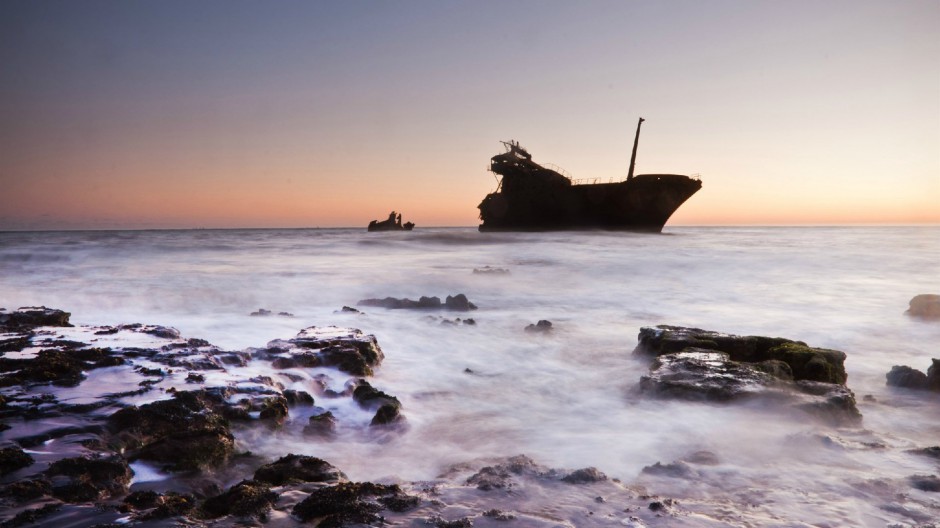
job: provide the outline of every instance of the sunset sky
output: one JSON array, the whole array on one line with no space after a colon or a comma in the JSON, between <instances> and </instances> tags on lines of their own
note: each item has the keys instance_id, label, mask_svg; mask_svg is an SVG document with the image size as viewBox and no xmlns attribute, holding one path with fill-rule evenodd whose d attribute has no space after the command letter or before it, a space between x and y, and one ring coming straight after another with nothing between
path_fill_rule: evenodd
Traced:
<instances>
[{"instance_id":1,"label":"sunset sky","mask_svg":"<svg viewBox=\"0 0 940 528\"><path fill-rule=\"evenodd\" d=\"M502 151L499 140L518 139L538 161L558 164L577 178L622 179L626 175L637 117L645 117L636 172L700 174L704 188L679 209L668 225L900 223L940 223L940 3L936 1L533 1L269 2L81 1L43 2L9 0L0 3L0 230L54 229L362 226L394 209L421 226L478 224L478 203L497 183L486 169L490 157Z\"/></svg>"}]
</instances>

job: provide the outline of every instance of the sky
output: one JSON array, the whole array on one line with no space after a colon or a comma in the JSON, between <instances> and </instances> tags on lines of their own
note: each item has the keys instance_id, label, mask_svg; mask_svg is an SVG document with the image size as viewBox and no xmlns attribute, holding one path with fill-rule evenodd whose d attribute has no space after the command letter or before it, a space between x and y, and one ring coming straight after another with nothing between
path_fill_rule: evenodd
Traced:
<instances>
[{"instance_id":1,"label":"sky","mask_svg":"<svg viewBox=\"0 0 940 528\"><path fill-rule=\"evenodd\" d=\"M540 162L559 165L576 178L622 179L626 176L637 118L645 117L635 173L699 174L704 187L674 214L668 225L940 224L940 1L851 0L563 1L548 0L275 2L217 1L6 1L0 2L0 230L363 226L395 209L419 226L478 225L478 203L497 186L488 158L503 151L500 141L516 139Z\"/></svg>"}]
</instances>

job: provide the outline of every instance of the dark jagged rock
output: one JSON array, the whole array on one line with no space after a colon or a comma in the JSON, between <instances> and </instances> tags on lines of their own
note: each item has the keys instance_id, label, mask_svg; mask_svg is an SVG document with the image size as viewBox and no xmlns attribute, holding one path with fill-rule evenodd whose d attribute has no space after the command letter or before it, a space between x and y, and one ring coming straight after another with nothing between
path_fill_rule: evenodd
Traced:
<instances>
[{"instance_id":1,"label":"dark jagged rock","mask_svg":"<svg viewBox=\"0 0 940 528\"><path fill-rule=\"evenodd\" d=\"M935 475L914 475L908 478L911 486L922 491L933 492L940 492L940 479Z\"/></svg>"},{"instance_id":2,"label":"dark jagged rock","mask_svg":"<svg viewBox=\"0 0 940 528\"><path fill-rule=\"evenodd\" d=\"M498 509L490 509L482 513L483 516L489 518L499 521L508 521L513 520L516 518L513 514L502 511Z\"/></svg>"},{"instance_id":3,"label":"dark jagged rock","mask_svg":"<svg viewBox=\"0 0 940 528\"><path fill-rule=\"evenodd\" d=\"M378 500L384 507L391 511L399 513L409 511L416 508L420 505L420 498L416 496L403 493L396 493L390 496L380 497Z\"/></svg>"},{"instance_id":4,"label":"dark jagged rock","mask_svg":"<svg viewBox=\"0 0 940 528\"><path fill-rule=\"evenodd\" d=\"M277 500L278 494L272 491L270 487L265 483L252 480L245 480L228 489L223 494L207 499L200 508L200 512L207 518L217 518L226 515L233 515L243 517L264 517Z\"/></svg>"},{"instance_id":5,"label":"dark jagged rock","mask_svg":"<svg viewBox=\"0 0 940 528\"><path fill-rule=\"evenodd\" d=\"M28 454L23 451L20 447L15 446L11 446L0 449L0 475L5 475L34 464L34 459Z\"/></svg>"},{"instance_id":6,"label":"dark jagged rock","mask_svg":"<svg viewBox=\"0 0 940 528\"><path fill-rule=\"evenodd\" d=\"M696 400L726 401L764 392L766 386L775 379L771 376L747 364L731 361L727 353L710 351L705 349L689 348L682 352L663 355L656 358L651 365L649 374L642 377L640 383L640 390L662 396Z\"/></svg>"},{"instance_id":7,"label":"dark jagged rock","mask_svg":"<svg viewBox=\"0 0 940 528\"><path fill-rule=\"evenodd\" d=\"M940 392L940 359L932 359L931 365L928 369L926 374L918 370L908 366L893 366L891 370L886 375L886 385L891 386L919 390L927 390L936 392Z\"/></svg>"},{"instance_id":8,"label":"dark jagged rock","mask_svg":"<svg viewBox=\"0 0 940 528\"><path fill-rule=\"evenodd\" d=\"M920 455L940 460L940 446L932 446L930 447L913 450L910 452Z\"/></svg>"},{"instance_id":9,"label":"dark jagged rock","mask_svg":"<svg viewBox=\"0 0 940 528\"><path fill-rule=\"evenodd\" d=\"M473 521L468 517L464 517L452 520L447 520L438 515L427 519L426 524L430 524L437 528L473 528Z\"/></svg>"},{"instance_id":10,"label":"dark jagged rock","mask_svg":"<svg viewBox=\"0 0 940 528\"><path fill-rule=\"evenodd\" d=\"M127 462L121 457L102 458L74 457L59 460L52 464L44 473L52 480L52 495L65 502L78 503L98 500L104 498L126 493L132 474Z\"/></svg>"},{"instance_id":11,"label":"dark jagged rock","mask_svg":"<svg viewBox=\"0 0 940 528\"><path fill-rule=\"evenodd\" d=\"M377 426L388 425L402 422L404 418L401 414L399 405L389 404L384 404L377 410L370 423L371 426Z\"/></svg>"},{"instance_id":12,"label":"dark jagged rock","mask_svg":"<svg viewBox=\"0 0 940 528\"><path fill-rule=\"evenodd\" d=\"M266 400L260 412L259 418L263 420L267 420L277 425L283 424L286 420L289 414L288 405L286 398L279 395Z\"/></svg>"},{"instance_id":13,"label":"dark jagged rock","mask_svg":"<svg viewBox=\"0 0 940 528\"><path fill-rule=\"evenodd\" d=\"M400 408L401 404L397 398L375 388L364 379L359 379L352 394L353 399L362 407L368 409L376 409L388 405L394 406Z\"/></svg>"},{"instance_id":14,"label":"dark jagged rock","mask_svg":"<svg viewBox=\"0 0 940 528\"><path fill-rule=\"evenodd\" d=\"M108 422L117 439L129 448L138 450L132 457L167 463L170 470L187 470L216 465L227 459L234 450L234 437L228 429L228 421L218 412L225 407L224 394L218 391L178 391L171 400L163 400L138 407L123 409L111 415Z\"/></svg>"},{"instance_id":15,"label":"dark jagged rock","mask_svg":"<svg viewBox=\"0 0 940 528\"><path fill-rule=\"evenodd\" d=\"M927 389L933 391L940 392L940 359L933 358L930 366L927 371Z\"/></svg>"},{"instance_id":16,"label":"dark jagged rock","mask_svg":"<svg viewBox=\"0 0 940 528\"><path fill-rule=\"evenodd\" d=\"M46 308L44 305L39 307L22 307L17 310L10 312L0 310L0 327L8 331L27 330L40 326L69 327L74 326L69 323L70 313L61 310Z\"/></svg>"},{"instance_id":17,"label":"dark jagged rock","mask_svg":"<svg viewBox=\"0 0 940 528\"><path fill-rule=\"evenodd\" d=\"M24 502L51 494L52 490L52 485L50 481L44 478L17 481L3 487L0 491L0 496L12 498L16 502L20 503Z\"/></svg>"},{"instance_id":18,"label":"dark jagged rock","mask_svg":"<svg viewBox=\"0 0 940 528\"><path fill-rule=\"evenodd\" d=\"M674 478L689 478L695 475L695 471L686 463L681 461L677 461L669 464L663 464L657 462L651 466L646 466L640 471L644 474Z\"/></svg>"},{"instance_id":19,"label":"dark jagged rock","mask_svg":"<svg viewBox=\"0 0 940 528\"><path fill-rule=\"evenodd\" d=\"M305 391L300 391L289 389L283 391L283 395L289 407L302 406L311 406L315 404L314 399L310 394Z\"/></svg>"},{"instance_id":20,"label":"dark jagged rock","mask_svg":"<svg viewBox=\"0 0 940 528\"><path fill-rule=\"evenodd\" d=\"M567 475L560 480L570 484L584 484L605 481L608 477L603 473L594 467L585 468L579 469Z\"/></svg>"},{"instance_id":21,"label":"dark jagged rock","mask_svg":"<svg viewBox=\"0 0 940 528\"><path fill-rule=\"evenodd\" d=\"M335 312L336 313L348 313L360 314L364 313L355 308L348 306L344 305L341 309Z\"/></svg>"},{"instance_id":22,"label":"dark jagged rock","mask_svg":"<svg viewBox=\"0 0 940 528\"><path fill-rule=\"evenodd\" d=\"M665 325L660 325L654 328L645 327L640 330L639 342L633 353L655 357L681 351L690 348L697 348L727 353L731 360L738 362L757 363L769 360L777 360L786 363L791 369L794 380L809 380L840 384L844 384L847 378L844 367L845 354L840 351L809 347L804 343L787 339L758 336L739 336L698 329Z\"/></svg>"},{"instance_id":23,"label":"dark jagged rock","mask_svg":"<svg viewBox=\"0 0 940 528\"><path fill-rule=\"evenodd\" d=\"M14 528L29 525L35 525L40 520L60 510L62 506L61 502L54 504L47 504L40 508L36 508L25 510L19 513L11 519L1 524L2 528Z\"/></svg>"},{"instance_id":24,"label":"dark jagged rock","mask_svg":"<svg viewBox=\"0 0 940 528\"><path fill-rule=\"evenodd\" d=\"M205 383L205 376L198 373L192 372L187 375L185 381L188 383Z\"/></svg>"},{"instance_id":25,"label":"dark jagged rock","mask_svg":"<svg viewBox=\"0 0 940 528\"><path fill-rule=\"evenodd\" d=\"M360 300L356 305L363 306L367 306L380 307L392 309L444 309L458 311L466 311L478 309L476 305L469 301L463 293L452 296L447 296L443 304L438 296L431 297L425 296L420 297L418 301L406 298L398 299L399 298L387 297L382 299L374 298Z\"/></svg>"},{"instance_id":26,"label":"dark jagged rock","mask_svg":"<svg viewBox=\"0 0 940 528\"><path fill-rule=\"evenodd\" d=\"M890 386L913 389L927 389L927 375L920 371L907 366L903 366L895 365L886 375L886 384Z\"/></svg>"},{"instance_id":27,"label":"dark jagged rock","mask_svg":"<svg viewBox=\"0 0 940 528\"><path fill-rule=\"evenodd\" d=\"M124 498L121 510L126 512L130 510L139 512L135 518L142 521L162 519L184 515L192 511L196 505L196 499L192 495L173 492L162 494L152 491L136 491Z\"/></svg>"},{"instance_id":28,"label":"dark jagged rock","mask_svg":"<svg viewBox=\"0 0 940 528\"><path fill-rule=\"evenodd\" d=\"M320 518L319 528L334 528L356 523L368 524L379 521L378 512L382 510L382 505L372 500L377 497L402 494L399 485L385 485L366 482L362 483L343 483L318 489L293 508L292 514L305 522Z\"/></svg>"},{"instance_id":29,"label":"dark jagged rock","mask_svg":"<svg viewBox=\"0 0 940 528\"><path fill-rule=\"evenodd\" d=\"M327 412L314 416L310 416L308 425L304 427L303 432L305 435L318 436L326 436L330 435L335 431L336 423L335 418L331 412L327 411Z\"/></svg>"},{"instance_id":30,"label":"dark jagged rock","mask_svg":"<svg viewBox=\"0 0 940 528\"><path fill-rule=\"evenodd\" d=\"M385 357L373 335L363 335L358 329L346 329L334 327L310 327L302 331L294 338L288 341L273 341L269 343L267 355L273 359L272 366L279 369L298 368L332 367L347 373L358 376L372 375L374 367L378 366Z\"/></svg>"},{"instance_id":31,"label":"dark jagged rock","mask_svg":"<svg viewBox=\"0 0 940 528\"><path fill-rule=\"evenodd\" d=\"M698 329L660 325L655 328L646 327L640 330L639 343L633 353L654 357L649 373L641 378L639 386L641 391L660 396L695 400L726 401L757 397L779 402L786 402L830 422L841 423L857 422L860 418L854 394L845 386L846 376L844 366L845 354L839 351L809 347L804 343L784 339L755 336L736 336Z\"/></svg>"},{"instance_id":32,"label":"dark jagged rock","mask_svg":"<svg viewBox=\"0 0 940 528\"><path fill-rule=\"evenodd\" d=\"M553 326L551 322L547 320L540 320L535 324L530 324L525 327L525 332L536 333L546 333L551 331Z\"/></svg>"},{"instance_id":33,"label":"dark jagged rock","mask_svg":"<svg viewBox=\"0 0 940 528\"><path fill-rule=\"evenodd\" d=\"M345 474L331 464L321 459L309 456L289 454L274 462L260 467L254 474L254 480L276 486L300 482L331 482L347 480Z\"/></svg>"},{"instance_id":34,"label":"dark jagged rock","mask_svg":"<svg viewBox=\"0 0 940 528\"><path fill-rule=\"evenodd\" d=\"M912 298L909 303L909 308L905 313L914 317L930 320L940 320L940 295L936 294L920 294Z\"/></svg>"},{"instance_id":35,"label":"dark jagged rock","mask_svg":"<svg viewBox=\"0 0 940 528\"><path fill-rule=\"evenodd\" d=\"M0 387L16 385L27 383L43 383L50 382L55 385L64 386L74 386L82 381L84 371L99 368L124 364L123 358L116 356L112 356L110 349L94 348L68 350L48 349L40 350L34 359L14 359L0 358L0 372L9 373L0 377Z\"/></svg>"},{"instance_id":36,"label":"dark jagged rock","mask_svg":"<svg viewBox=\"0 0 940 528\"><path fill-rule=\"evenodd\" d=\"M482 468L476 473L468 478L466 483L477 487L477 489L484 491L489 491L495 489L502 489L510 487L512 482L511 474L507 468L498 465L496 466L487 466Z\"/></svg>"}]
</instances>

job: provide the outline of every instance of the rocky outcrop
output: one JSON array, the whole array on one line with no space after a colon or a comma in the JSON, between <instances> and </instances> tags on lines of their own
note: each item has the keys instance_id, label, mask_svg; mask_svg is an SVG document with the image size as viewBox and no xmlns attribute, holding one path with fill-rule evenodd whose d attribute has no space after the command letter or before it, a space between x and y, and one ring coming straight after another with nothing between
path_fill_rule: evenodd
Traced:
<instances>
[{"instance_id":1,"label":"rocky outcrop","mask_svg":"<svg viewBox=\"0 0 940 528\"><path fill-rule=\"evenodd\" d=\"M453 296L447 296L443 304L439 297L434 297L422 296L417 301L406 298L397 299L399 298L387 297L382 299L374 298L360 300L356 305L363 306L381 307L392 309L429 309L438 310L443 309L457 311L468 311L477 309L476 305L469 301L465 294L460 293Z\"/></svg>"},{"instance_id":2,"label":"rocky outcrop","mask_svg":"<svg viewBox=\"0 0 940 528\"><path fill-rule=\"evenodd\" d=\"M69 320L71 314L61 310L42 307L22 307L14 311L7 311L0 308L0 329L7 332L11 332L27 330L42 326L63 327L71 327Z\"/></svg>"},{"instance_id":3,"label":"rocky outcrop","mask_svg":"<svg viewBox=\"0 0 940 528\"><path fill-rule=\"evenodd\" d=\"M547 320L540 320L535 324L530 324L525 327L525 331L531 333L548 333L552 330L553 326L551 322Z\"/></svg>"},{"instance_id":4,"label":"rocky outcrop","mask_svg":"<svg viewBox=\"0 0 940 528\"><path fill-rule=\"evenodd\" d=\"M326 528L343 526L356 523L369 524L381 520L378 514L383 508L376 498L400 495L402 491L398 485L384 485L367 482L355 483L348 482L318 489L293 508L292 514L306 523L315 519L319 520L318 526Z\"/></svg>"},{"instance_id":5,"label":"rocky outcrop","mask_svg":"<svg viewBox=\"0 0 940 528\"><path fill-rule=\"evenodd\" d=\"M131 459L143 459L165 464L166 469L176 471L191 470L220 465L234 452L234 437L229 429L229 421L222 414L227 412L226 393L221 390L178 391L172 399L120 410L109 417L108 422L115 438L127 448Z\"/></svg>"},{"instance_id":6,"label":"rocky outcrop","mask_svg":"<svg viewBox=\"0 0 940 528\"><path fill-rule=\"evenodd\" d=\"M772 360L784 362L789 368L794 380L805 380L839 384L846 384L847 377L844 367L845 353L834 350L810 347L805 343L788 339L759 336L740 336L692 328L663 325L655 327L644 327L639 331L639 342L633 354L656 357L693 348L709 350L728 354L729 359L736 362L759 363Z\"/></svg>"},{"instance_id":7,"label":"rocky outcrop","mask_svg":"<svg viewBox=\"0 0 940 528\"><path fill-rule=\"evenodd\" d=\"M78 457L61 459L52 464L45 472L52 482L52 495L65 502L78 503L92 501L126 493L131 479L132 473L126 461L118 456L113 457Z\"/></svg>"},{"instance_id":8,"label":"rocky outcrop","mask_svg":"<svg viewBox=\"0 0 940 528\"><path fill-rule=\"evenodd\" d=\"M654 328L643 327L634 354L653 357L649 373L641 378L638 388L643 392L661 397L722 402L757 397L776 402L785 402L833 423L856 422L861 418L853 393L844 385L847 377L844 367L845 354L841 351L810 347L804 343L787 339L756 336L738 336L692 328L661 325Z\"/></svg>"},{"instance_id":9,"label":"rocky outcrop","mask_svg":"<svg viewBox=\"0 0 940 528\"><path fill-rule=\"evenodd\" d=\"M254 481L267 483L272 486L282 486L286 484L308 482L334 482L347 480L346 475L331 464L319 458L301 455L289 454L274 462L260 467L254 474Z\"/></svg>"},{"instance_id":10,"label":"rocky outcrop","mask_svg":"<svg viewBox=\"0 0 940 528\"><path fill-rule=\"evenodd\" d=\"M359 329L332 327L311 327L303 330L295 337L289 340L276 340L268 343L267 349L256 354L260 357L272 360L272 365L277 369L298 368L331 367L356 376L372 376L374 368L385 358L374 336L363 334Z\"/></svg>"},{"instance_id":11,"label":"rocky outcrop","mask_svg":"<svg viewBox=\"0 0 940 528\"><path fill-rule=\"evenodd\" d=\"M912 298L909 303L909 308L905 313L910 316L927 320L940 320L940 294L921 294Z\"/></svg>"},{"instance_id":12,"label":"rocky outcrop","mask_svg":"<svg viewBox=\"0 0 940 528\"><path fill-rule=\"evenodd\" d=\"M886 384L890 386L909 389L924 390L935 392L940 392L940 359L934 358L926 374L923 372L908 366L893 366L891 370L886 375Z\"/></svg>"}]
</instances>

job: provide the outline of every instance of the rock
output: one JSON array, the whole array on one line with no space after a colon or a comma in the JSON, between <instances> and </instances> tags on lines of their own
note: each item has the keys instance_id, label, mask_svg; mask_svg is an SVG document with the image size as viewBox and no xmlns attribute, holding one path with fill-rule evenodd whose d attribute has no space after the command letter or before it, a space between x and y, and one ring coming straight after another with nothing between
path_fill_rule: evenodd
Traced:
<instances>
[{"instance_id":1,"label":"rock","mask_svg":"<svg viewBox=\"0 0 940 528\"><path fill-rule=\"evenodd\" d=\"M587 468L579 469L565 476L561 480L570 484L583 484L603 481L607 480L607 476L594 467L589 467Z\"/></svg>"},{"instance_id":2,"label":"rock","mask_svg":"<svg viewBox=\"0 0 940 528\"><path fill-rule=\"evenodd\" d=\"M641 473L651 475L661 476L673 478L689 478L695 476L695 471L686 463L681 461L677 461L670 464L662 464L658 462L651 466L646 466L642 468Z\"/></svg>"},{"instance_id":3,"label":"rock","mask_svg":"<svg viewBox=\"0 0 940 528\"><path fill-rule=\"evenodd\" d=\"M0 310L0 327L6 331L27 330L40 326L69 327L74 326L69 323L70 313L61 310L46 308L44 305L39 307L22 307L12 312L8 312Z\"/></svg>"},{"instance_id":4,"label":"rock","mask_svg":"<svg viewBox=\"0 0 940 528\"><path fill-rule=\"evenodd\" d=\"M505 275L510 273L509 269L501 268L496 268L489 266L485 266L482 268L474 268L473 271L474 274L492 275Z\"/></svg>"},{"instance_id":5,"label":"rock","mask_svg":"<svg viewBox=\"0 0 940 528\"><path fill-rule=\"evenodd\" d=\"M60 459L48 467L44 474L52 480L52 495L65 502L76 503L94 501L104 498L126 493L133 473L124 459L120 457L102 458L80 457Z\"/></svg>"},{"instance_id":6,"label":"rock","mask_svg":"<svg viewBox=\"0 0 940 528\"><path fill-rule=\"evenodd\" d=\"M192 495L169 492L162 494L152 491L136 491L127 496L123 501L122 511L132 510L140 512L134 519L143 521L164 519L184 515L192 511L196 505L196 499Z\"/></svg>"},{"instance_id":7,"label":"rock","mask_svg":"<svg viewBox=\"0 0 940 528\"><path fill-rule=\"evenodd\" d=\"M331 412L328 411L319 415L310 417L308 425L304 427L303 432L305 435L318 436L327 436L335 432L336 422L335 418Z\"/></svg>"},{"instance_id":8,"label":"rock","mask_svg":"<svg viewBox=\"0 0 940 528\"><path fill-rule=\"evenodd\" d=\"M476 486L478 490L487 491L495 489L501 489L510 487L512 482L511 475L507 468L498 465L496 466L487 466L482 468L476 473L467 479L466 484Z\"/></svg>"},{"instance_id":9,"label":"rock","mask_svg":"<svg viewBox=\"0 0 940 528\"><path fill-rule=\"evenodd\" d=\"M454 296L447 296L445 300L445 308L458 311L468 311L477 309L477 306L470 302L464 294L461 293Z\"/></svg>"},{"instance_id":10,"label":"rock","mask_svg":"<svg viewBox=\"0 0 940 528\"><path fill-rule=\"evenodd\" d=\"M348 313L360 314L364 313L355 308L348 306L344 306L338 311L334 313Z\"/></svg>"},{"instance_id":11,"label":"rock","mask_svg":"<svg viewBox=\"0 0 940 528\"><path fill-rule=\"evenodd\" d=\"M260 419L269 421L276 425L280 425L284 423L289 415L288 404L285 396L278 396L267 399L264 403L259 416Z\"/></svg>"},{"instance_id":12,"label":"rock","mask_svg":"<svg viewBox=\"0 0 940 528\"><path fill-rule=\"evenodd\" d=\"M314 399L310 394L305 391L298 391L296 390L288 389L283 391L283 395L289 407L302 406L310 406L314 405Z\"/></svg>"},{"instance_id":13,"label":"rock","mask_svg":"<svg viewBox=\"0 0 940 528\"><path fill-rule=\"evenodd\" d=\"M935 392L940 392L940 359L932 359L932 365L928 368L926 376L923 372L907 366L893 366L891 370L886 375L886 385L918 390L927 390Z\"/></svg>"},{"instance_id":14,"label":"rock","mask_svg":"<svg viewBox=\"0 0 940 528\"><path fill-rule=\"evenodd\" d=\"M205 383L205 376L201 374L192 372L187 375L185 381L188 383Z\"/></svg>"},{"instance_id":15,"label":"rock","mask_svg":"<svg viewBox=\"0 0 940 528\"><path fill-rule=\"evenodd\" d=\"M526 332L542 333L546 333L552 331L552 323L547 320L539 320L536 325L530 324L524 328Z\"/></svg>"},{"instance_id":16,"label":"rock","mask_svg":"<svg viewBox=\"0 0 940 528\"><path fill-rule=\"evenodd\" d=\"M401 404L397 398L375 388L364 379L359 379L352 394L353 399L362 407L366 409L376 409L388 405L400 408Z\"/></svg>"},{"instance_id":17,"label":"rock","mask_svg":"<svg viewBox=\"0 0 940 528\"><path fill-rule=\"evenodd\" d=\"M912 298L909 303L909 308L905 313L910 316L930 320L940 320L940 295L936 294L920 294Z\"/></svg>"},{"instance_id":18,"label":"rock","mask_svg":"<svg viewBox=\"0 0 940 528\"><path fill-rule=\"evenodd\" d=\"M294 338L288 341L274 341L268 344L268 349L274 351L272 366L279 369L303 367L307 368L322 367L333 367L350 374L358 376L365 376L373 374L373 369L385 358L374 336L364 335L357 329L333 327L310 327L303 330ZM285 356L284 348L288 349Z\"/></svg>"},{"instance_id":19,"label":"rock","mask_svg":"<svg viewBox=\"0 0 940 528\"><path fill-rule=\"evenodd\" d=\"M932 363L927 372L927 389L936 392L940 392L940 359L932 359Z\"/></svg>"},{"instance_id":20,"label":"rock","mask_svg":"<svg viewBox=\"0 0 940 528\"><path fill-rule=\"evenodd\" d=\"M443 304L439 297L430 297L424 296L420 297L418 301L406 298L398 299L399 298L387 297L382 299L374 298L360 300L356 305L363 306L367 306L380 307L392 309L445 309L459 311L477 310L477 306L470 302L463 293L452 296L448 296Z\"/></svg>"},{"instance_id":21,"label":"rock","mask_svg":"<svg viewBox=\"0 0 940 528\"><path fill-rule=\"evenodd\" d=\"M758 368L758 364L732 361L728 353L696 348L687 348L682 352L659 355L651 364L649 373L641 377L639 387L641 392L661 397L702 401L727 402L750 398L761 398L777 404L787 403L829 422L840 424L854 423L861 419L854 395L848 388L840 384L805 380L790 382L777 378Z\"/></svg>"},{"instance_id":22,"label":"rock","mask_svg":"<svg viewBox=\"0 0 940 528\"><path fill-rule=\"evenodd\" d=\"M692 328L663 325L654 328L646 327L641 329L638 337L639 342L633 353L654 357L682 351L689 347L727 353L730 359L737 362L758 363L769 360L777 360L785 363L790 367L794 380L809 380L840 384L844 384L847 378L844 367L846 355L840 351L809 347L804 343L787 339L758 336L739 336Z\"/></svg>"},{"instance_id":23,"label":"rock","mask_svg":"<svg viewBox=\"0 0 940 528\"><path fill-rule=\"evenodd\" d=\"M375 497L401 494L401 490L398 485L385 485L366 482L362 483L343 483L317 489L293 508L292 514L304 522L320 519L318 527L323 528L338 527L356 523L370 524L381 520L377 513L383 509L382 505L372 501Z\"/></svg>"},{"instance_id":24,"label":"rock","mask_svg":"<svg viewBox=\"0 0 940 528\"><path fill-rule=\"evenodd\" d=\"M731 361L727 353L695 348L688 348L682 352L663 355L656 358L650 368L650 373L640 379L640 391L655 394L659 396L693 400L726 401L762 393L775 378L751 365Z\"/></svg>"},{"instance_id":25,"label":"rock","mask_svg":"<svg viewBox=\"0 0 940 528\"><path fill-rule=\"evenodd\" d=\"M405 419L400 412L400 405L388 404L383 404L376 412L370 423L371 426L375 426L388 425L401 422Z\"/></svg>"},{"instance_id":26,"label":"rock","mask_svg":"<svg viewBox=\"0 0 940 528\"><path fill-rule=\"evenodd\" d=\"M913 475L907 479L911 486L922 491L933 492L940 492L940 479L935 475Z\"/></svg>"},{"instance_id":27,"label":"rock","mask_svg":"<svg viewBox=\"0 0 940 528\"><path fill-rule=\"evenodd\" d=\"M270 511L279 496L265 483L252 480L244 480L233 486L220 495L207 499L200 508L200 512L207 518L217 518L226 515L232 515L244 517L264 518L268 511Z\"/></svg>"},{"instance_id":28,"label":"rock","mask_svg":"<svg viewBox=\"0 0 940 528\"><path fill-rule=\"evenodd\" d=\"M907 366L902 366L894 365L886 375L886 384L889 386L913 389L927 389L927 375L920 371Z\"/></svg>"},{"instance_id":29,"label":"rock","mask_svg":"<svg viewBox=\"0 0 940 528\"><path fill-rule=\"evenodd\" d=\"M228 421L221 413L226 411L225 392L202 389L198 391L177 391L172 400L163 400L140 406L120 410L110 416L107 421L117 440L132 450L138 449L132 457L167 463L167 469L181 471L217 465L226 460L234 451L234 437L228 429Z\"/></svg>"},{"instance_id":30,"label":"rock","mask_svg":"<svg viewBox=\"0 0 940 528\"><path fill-rule=\"evenodd\" d=\"M250 313L250 316L267 316L272 315L272 311L263 308L259 308L257 311Z\"/></svg>"},{"instance_id":31,"label":"rock","mask_svg":"<svg viewBox=\"0 0 940 528\"><path fill-rule=\"evenodd\" d=\"M401 513L417 508L420 504L420 498L416 496L403 493L396 493L390 496L380 497L377 501L390 511Z\"/></svg>"},{"instance_id":32,"label":"rock","mask_svg":"<svg viewBox=\"0 0 940 528\"><path fill-rule=\"evenodd\" d=\"M30 455L26 453L19 447L15 446L0 449L0 475L5 475L26 467L28 467L34 463L34 459Z\"/></svg>"},{"instance_id":33,"label":"rock","mask_svg":"<svg viewBox=\"0 0 940 528\"><path fill-rule=\"evenodd\" d=\"M8 373L0 377L0 387L5 386L20 385L26 383L41 383L50 382L55 385L62 386L73 386L79 384L84 377L83 371L124 364L123 358L111 355L111 350L104 348L68 349L67 350L49 349L40 350L34 359L14 359L0 358L0 372Z\"/></svg>"},{"instance_id":34,"label":"rock","mask_svg":"<svg viewBox=\"0 0 940 528\"><path fill-rule=\"evenodd\" d=\"M321 459L309 456L289 454L274 462L260 467L254 474L254 480L276 486L281 486L286 484L302 482L325 482L346 481L346 475L331 464Z\"/></svg>"},{"instance_id":35,"label":"rock","mask_svg":"<svg viewBox=\"0 0 940 528\"><path fill-rule=\"evenodd\" d=\"M52 490L52 485L50 481L44 478L29 480L21 480L7 485L0 489L0 496L9 497L20 503L39 498L51 494Z\"/></svg>"}]
</instances>

